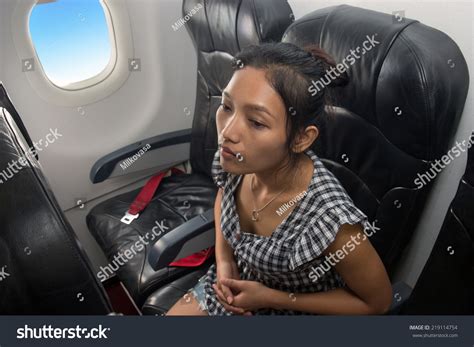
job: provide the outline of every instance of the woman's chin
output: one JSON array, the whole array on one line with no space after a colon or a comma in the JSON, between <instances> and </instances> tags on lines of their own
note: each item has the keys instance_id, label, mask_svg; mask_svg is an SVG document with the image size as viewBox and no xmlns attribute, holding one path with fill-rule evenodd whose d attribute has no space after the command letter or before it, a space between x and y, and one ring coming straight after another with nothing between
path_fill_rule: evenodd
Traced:
<instances>
[{"instance_id":1,"label":"woman's chin","mask_svg":"<svg viewBox=\"0 0 474 347\"><path fill-rule=\"evenodd\" d=\"M221 161L221 166L223 170L224 171L230 174L236 175L240 175L244 173L245 173L243 169L244 168L238 167L239 164L228 162L224 160L225 161Z\"/></svg>"}]
</instances>

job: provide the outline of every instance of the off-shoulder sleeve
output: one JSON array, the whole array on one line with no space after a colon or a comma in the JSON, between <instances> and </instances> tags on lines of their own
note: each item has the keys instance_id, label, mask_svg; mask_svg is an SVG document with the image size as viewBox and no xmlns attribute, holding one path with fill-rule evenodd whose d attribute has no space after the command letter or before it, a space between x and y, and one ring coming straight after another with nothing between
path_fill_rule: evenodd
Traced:
<instances>
[{"instance_id":1,"label":"off-shoulder sleeve","mask_svg":"<svg viewBox=\"0 0 474 347\"><path fill-rule=\"evenodd\" d=\"M220 156L219 151L218 149L215 153L213 160L212 165L211 171L212 177L216 185L220 188L224 188L224 187L227 182L228 177L228 173L223 170L221 165L220 162Z\"/></svg>"},{"instance_id":2,"label":"off-shoulder sleeve","mask_svg":"<svg viewBox=\"0 0 474 347\"><path fill-rule=\"evenodd\" d=\"M370 225L367 216L354 205L349 202L348 202L329 208L314 220L311 220L298 237L289 254L289 268L292 270L306 263L311 262L321 255L326 248L335 240L337 232L343 224L353 224L361 223L364 230Z\"/></svg>"}]
</instances>

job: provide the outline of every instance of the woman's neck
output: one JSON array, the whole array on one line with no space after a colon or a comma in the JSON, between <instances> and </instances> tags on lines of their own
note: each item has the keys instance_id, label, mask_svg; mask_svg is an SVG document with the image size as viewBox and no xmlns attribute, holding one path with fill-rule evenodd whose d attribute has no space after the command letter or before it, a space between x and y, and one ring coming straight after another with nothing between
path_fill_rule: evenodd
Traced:
<instances>
[{"instance_id":1,"label":"woman's neck","mask_svg":"<svg viewBox=\"0 0 474 347\"><path fill-rule=\"evenodd\" d=\"M295 186L299 186L299 182L303 181L306 182L307 166L308 165L307 160L311 161L311 167L313 166L310 158L301 152L296 161L296 165L292 167L286 167L282 169L280 167L262 172L254 173L255 177L253 179L253 188L255 195L260 197L271 196L280 192L284 189L288 191Z\"/></svg>"}]
</instances>

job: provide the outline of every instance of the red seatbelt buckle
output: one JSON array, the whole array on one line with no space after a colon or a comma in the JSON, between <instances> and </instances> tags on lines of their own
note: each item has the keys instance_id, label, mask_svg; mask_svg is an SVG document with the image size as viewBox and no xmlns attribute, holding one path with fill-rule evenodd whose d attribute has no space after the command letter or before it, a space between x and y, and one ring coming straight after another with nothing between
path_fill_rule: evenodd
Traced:
<instances>
[{"instance_id":1,"label":"red seatbelt buckle","mask_svg":"<svg viewBox=\"0 0 474 347\"><path fill-rule=\"evenodd\" d=\"M138 213L134 215L130 213L127 211L123 217L122 216L121 222L128 225L132 223L132 221L138 218L139 217L139 213Z\"/></svg>"}]
</instances>

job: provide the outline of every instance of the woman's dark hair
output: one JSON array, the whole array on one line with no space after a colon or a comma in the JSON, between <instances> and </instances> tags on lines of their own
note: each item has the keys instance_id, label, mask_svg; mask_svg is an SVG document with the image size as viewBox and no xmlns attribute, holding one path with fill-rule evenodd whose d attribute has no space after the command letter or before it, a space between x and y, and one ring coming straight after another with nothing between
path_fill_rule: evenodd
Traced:
<instances>
[{"instance_id":1,"label":"woman's dark hair","mask_svg":"<svg viewBox=\"0 0 474 347\"><path fill-rule=\"evenodd\" d=\"M309 45L302 48L291 43L271 42L247 47L235 55L232 65L233 71L249 66L266 71L265 75L269 83L281 97L284 103L286 111L287 146L289 157L289 164L292 168L296 163L296 154L291 149L298 133L310 125L316 125L321 132L328 115L325 108L333 102L333 95L326 89L344 85L348 83L348 77L345 71L337 77L326 73L330 69L334 70L336 65L333 59L322 49L316 45Z\"/></svg>"}]
</instances>

